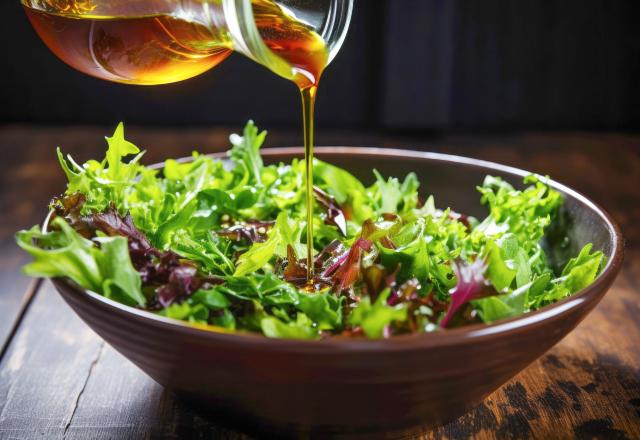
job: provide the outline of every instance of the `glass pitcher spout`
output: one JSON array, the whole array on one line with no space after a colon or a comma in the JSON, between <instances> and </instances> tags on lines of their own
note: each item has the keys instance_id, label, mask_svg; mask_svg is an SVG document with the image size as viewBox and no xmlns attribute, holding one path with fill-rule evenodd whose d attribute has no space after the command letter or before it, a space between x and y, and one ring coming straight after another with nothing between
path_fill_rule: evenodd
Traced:
<instances>
[{"instance_id":1,"label":"glass pitcher spout","mask_svg":"<svg viewBox=\"0 0 640 440\"><path fill-rule=\"evenodd\" d=\"M349 26L353 5L353 0L314 0L310 1L290 0L222 0L224 13L235 50L240 52L286 79L292 80L302 87L316 85L324 69L336 55L343 43Z\"/></svg>"}]
</instances>

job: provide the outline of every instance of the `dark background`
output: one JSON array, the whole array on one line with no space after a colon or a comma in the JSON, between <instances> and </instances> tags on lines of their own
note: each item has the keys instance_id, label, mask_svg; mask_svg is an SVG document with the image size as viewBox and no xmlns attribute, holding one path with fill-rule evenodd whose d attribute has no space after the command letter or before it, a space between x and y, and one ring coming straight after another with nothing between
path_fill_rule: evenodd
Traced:
<instances>
[{"instance_id":1,"label":"dark background","mask_svg":"<svg viewBox=\"0 0 640 440\"><path fill-rule=\"evenodd\" d=\"M640 14L637 0L356 0L352 27L342 51L325 73L319 94L318 111L319 129L361 129L397 132L427 132L525 130L636 130L640 128ZM124 86L90 78L69 68L48 51L31 28L17 0L0 1L0 38L4 50L0 96L0 123L75 124L112 124L120 119L132 124L171 126L196 125L240 125L250 116L263 126L274 128L299 128L299 102L295 86L236 54L213 70L183 83L151 87Z\"/></svg>"}]
</instances>

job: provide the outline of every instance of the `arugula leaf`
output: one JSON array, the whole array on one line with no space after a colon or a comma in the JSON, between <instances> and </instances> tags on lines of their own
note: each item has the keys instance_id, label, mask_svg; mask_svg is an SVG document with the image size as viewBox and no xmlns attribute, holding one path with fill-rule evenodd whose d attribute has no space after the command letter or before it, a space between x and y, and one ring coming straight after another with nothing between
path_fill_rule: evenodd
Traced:
<instances>
[{"instance_id":1,"label":"arugula leaf","mask_svg":"<svg viewBox=\"0 0 640 440\"><path fill-rule=\"evenodd\" d=\"M287 256L286 249L287 245L291 245L300 253L306 253L306 248L299 243L302 229L299 223L295 228L291 226L287 212L283 211L278 215L275 225L268 233L268 239L264 242L260 242L254 243L250 249L239 257L234 275L241 276L260 270L271 260L274 255Z\"/></svg>"},{"instance_id":2,"label":"arugula leaf","mask_svg":"<svg viewBox=\"0 0 640 440\"><path fill-rule=\"evenodd\" d=\"M396 274L397 282L403 282L415 277L425 284L433 285L440 294L445 295L449 289L455 285L452 272L446 263L456 253L437 238L443 231L428 217L424 217L406 225L395 235L391 235L391 240L399 246L393 249L382 246L378 246L380 262Z\"/></svg>"},{"instance_id":3,"label":"arugula leaf","mask_svg":"<svg viewBox=\"0 0 640 440\"><path fill-rule=\"evenodd\" d=\"M113 135L105 138L109 146L107 150L105 159L108 166L103 175L112 182L124 182L128 184L137 173L137 158L132 163L126 164L122 162L122 159L130 155L135 155L140 153L139 148L124 138L124 125L120 121Z\"/></svg>"},{"instance_id":4,"label":"arugula leaf","mask_svg":"<svg viewBox=\"0 0 640 440\"><path fill-rule=\"evenodd\" d=\"M209 232L199 240L195 240L186 230L179 230L173 237L171 248L182 257L199 262L206 271L214 275L229 275L233 274L235 269L234 264L227 255L229 246L224 244L220 238Z\"/></svg>"},{"instance_id":5,"label":"arugula leaf","mask_svg":"<svg viewBox=\"0 0 640 440\"><path fill-rule=\"evenodd\" d=\"M104 160L100 162L90 160L80 167L69 155L65 158L58 147L57 152L58 159L68 179L68 184L66 194L71 194L79 192L86 196L86 202L83 208L83 213L103 210L112 203L121 208L127 205L125 200L132 183L138 174L141 168L139 161L144 153L139 150L135 145L124 139L124 125L120 123L111 137L105 137L108 147ZM128 162L125 162L125 158L135 154L136 156Z\"/></svg>"},{"instance_id":6,"label":"arugula leaf","mask_svg":"<svg viewBox=\"0 0 640 440\"><path fill-rule=\"evenodd\" d=\"M259 150L265 139L267 132L265 131L260 132L251 119L244 128L242 137L235 134L230 137L230 141L233 146L229 153L231 160L249 176L249 182L262 187L262 174L263 162Z\"/></svg>"}]
</instances>

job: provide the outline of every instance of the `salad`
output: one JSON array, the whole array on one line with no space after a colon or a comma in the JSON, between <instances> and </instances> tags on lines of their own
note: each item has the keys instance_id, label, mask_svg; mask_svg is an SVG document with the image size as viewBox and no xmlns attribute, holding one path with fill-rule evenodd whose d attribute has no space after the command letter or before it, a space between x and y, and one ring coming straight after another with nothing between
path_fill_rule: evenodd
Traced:
<instances>
[{"instance_id":1,"label":"salad","mask_svg":"<svg viewBox=\"0 0 640 440\"><path fill-rule=\"evenodd\" d=\"M389 338L395 335L420 332L439 332L474 323L486 323L527 313L573 294L593 282L606 261L604 255L588 244L561 268L552 269L541 243L546 230L558 221L562 198L541 176L531 175L523 179L526 187L520 191L499 177L487 176L476 189L489 214L482 221L448 209L437 209L433 197L422 198L418 179L413 172L402 178L384 176L373 169L374 183L368 187L346 170L316 159L314 181L314 243L305 243L305 193L303 160L265 166L259 152L266 136L250 120L241 135L233 135L226 161L195 153L189 163L168 159L161 170L141 165L142 152L125 138L122 123L107 140L108 148L102 161L91 160L81 165L58 150L58 160L69 182L65 193L51 201L52 216L45 231L38 226L16 233L17 244L34 257L23 269L29 275L39 277L65 277L85 288L118 302L163 316L229 331L258 332L273 338L317 339L331 337ZM314 278L307 281L306 246L314 247Z\"/></svg>"}]
</instances>

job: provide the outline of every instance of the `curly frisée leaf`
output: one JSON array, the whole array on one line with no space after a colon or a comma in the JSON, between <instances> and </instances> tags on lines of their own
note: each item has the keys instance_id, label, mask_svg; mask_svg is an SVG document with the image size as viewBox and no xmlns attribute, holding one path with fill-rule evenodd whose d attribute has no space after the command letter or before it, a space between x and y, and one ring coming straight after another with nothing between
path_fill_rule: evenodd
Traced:
<instances>
[{"instance_id":1,"label":"curly fris\u00e9e leaf","mask_svg":"<svg viewBox=\"0 0 640 440\"><path fill-rule=\"evenodd\" d=\"M520 191L516 189L499 177L487 176L482 185L477 188L482 195L481 202L489 206L490 214L475 230L492 235L501 231L515 235L527 251L538 244L544 234L544 230L550 223L562 201L560 194L552 189L540 176L528 175L523 182L533 184Z\"/></svg>"},{"instance_id":2,"label":"curly fris\u00e9e leaf","mask_svg":"<svg viewBox=\"0 0 640 440\"><path fill-rule=\"evenodd\" d=\"M537 308L557 301L569 296L590 285L597 277L606 261L606 258L601 251L591 252L592 244L587 244L582 249L578 256L572 259L567 263L560 276L551 280L546 289L542 289L534 295L530 296L530 304L532 308Z\"/></svg>"},{"instance_id":3,"label":"curly fris\u00e9e leaf","mask_svg":"<svg viewBox=\"0 0 640 440\"><path fill-rule=\"evenodd\" d=\"M141 168L139 161L143 154L136 146L124 138L124 125L120 123L111 137L105 137L108 147L104 159L100 162L90 160L80 167L69 155L65 158L58 147L57 151L58 159L68 179L67 195L79 192L86 196L87 202L83 208L83 213L88 213L94 210L101 211L112 203L121 208L125 204L126 194ZM125 158L135 155L131 161L125 162Z\"/></svg>"}]
</instances>

